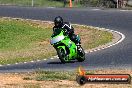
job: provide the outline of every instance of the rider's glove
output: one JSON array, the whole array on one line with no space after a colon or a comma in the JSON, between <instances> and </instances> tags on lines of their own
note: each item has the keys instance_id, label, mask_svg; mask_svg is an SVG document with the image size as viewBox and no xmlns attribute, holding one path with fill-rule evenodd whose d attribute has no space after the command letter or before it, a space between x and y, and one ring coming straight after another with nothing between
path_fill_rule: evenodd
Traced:
<instances>
[{"instance_id":1,"label":"rider's glove","mask_svg":"<svg viewBox=\"0 0 132 88\"><path fill-rule=\"evenodd\" d=\"M64 30L64 34L67 35L69 34L67 30L65 28Z\"/></svg>"}]
</instances>

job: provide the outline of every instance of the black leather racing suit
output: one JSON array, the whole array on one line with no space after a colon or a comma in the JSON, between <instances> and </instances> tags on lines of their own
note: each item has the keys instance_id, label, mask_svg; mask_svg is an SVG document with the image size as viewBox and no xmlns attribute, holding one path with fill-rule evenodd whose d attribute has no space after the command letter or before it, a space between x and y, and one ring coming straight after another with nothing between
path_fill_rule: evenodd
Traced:
<instances>
[{"instance_id":1,"label":"black leather racing suit","mask_svg":"<svg viewBox=\"0 0 132 88\"><path fill-rule=\"evenodd\" d=\"M59 27L54 26L53 29L53 34L57 32L58 32L59 29L63 29L70 38L72 42L73 41L76 45L80 45L81 44L80 39L77 34L76 36L74 33L74 28L71 26L72 25L67 22L64 22L63 25L62 25Z\"/></svg>"}]
</instances>

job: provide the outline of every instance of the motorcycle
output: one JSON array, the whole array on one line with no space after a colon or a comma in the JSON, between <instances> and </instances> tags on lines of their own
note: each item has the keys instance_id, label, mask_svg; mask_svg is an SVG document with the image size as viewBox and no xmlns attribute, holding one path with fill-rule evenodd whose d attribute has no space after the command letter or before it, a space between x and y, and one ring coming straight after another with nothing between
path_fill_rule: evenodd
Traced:
<instances>
[{"instance_id":1,"label":"motorcycle","mask_svg":"<svg viewBox=\"0 0 132 88\"><path fill-rule=\"evenodd\" d=\"M74 42L70 40L69 36L65 34L67 33L62 29L63 30L61 30L55 34L52 35L51 38L50 42L56 50L59 58L62 63L66 63L72 61L70 60L75 60L76 58L79 62L83 62L85 59L85 53L82 47L80 45L79 49L76 48L78 48Z\"/></svg>"}]
</instances>

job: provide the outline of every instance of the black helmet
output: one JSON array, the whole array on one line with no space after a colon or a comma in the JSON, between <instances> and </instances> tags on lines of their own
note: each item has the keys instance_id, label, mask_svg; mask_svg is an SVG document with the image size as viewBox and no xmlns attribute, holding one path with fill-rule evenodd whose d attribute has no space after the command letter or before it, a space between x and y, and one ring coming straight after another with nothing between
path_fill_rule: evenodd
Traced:
<instances>
[{"instance_id":1,"label":"black helmet","mask_svg":"<svg viewBox=\"0 0 132 88\"><path fill-rule=\"evenodd\" d=\"M56 27L61 27L63 23L63 21L62 17L58 16L54 19L54 23Z\"/></svg>"}]
</instances>

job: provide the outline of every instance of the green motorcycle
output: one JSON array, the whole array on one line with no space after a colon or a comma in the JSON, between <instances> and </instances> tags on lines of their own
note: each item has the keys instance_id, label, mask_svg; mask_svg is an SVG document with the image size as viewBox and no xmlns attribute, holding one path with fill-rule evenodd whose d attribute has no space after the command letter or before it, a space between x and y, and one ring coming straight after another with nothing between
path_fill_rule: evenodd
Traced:
<instances>
[{"instance_id":1,"label":"green motorcycle","mask_svg":"<svg viewBox=\"0 0 132 88\"><path fill-rule=\"evenodd\" d=\"M58 56L62 63L70 62L71 60L75 60L76 59L80 62L84 61L85 59L85 53L82 47L80 46L78 50L76 44L72 41L70 39L68 35L65 35L67 34L63 31L65 30L61 30L55 34L54 33L51 37L51 42L50 40L51 46L52 44L55 49L56 49Z\"/></svg>"}]
</instances>

